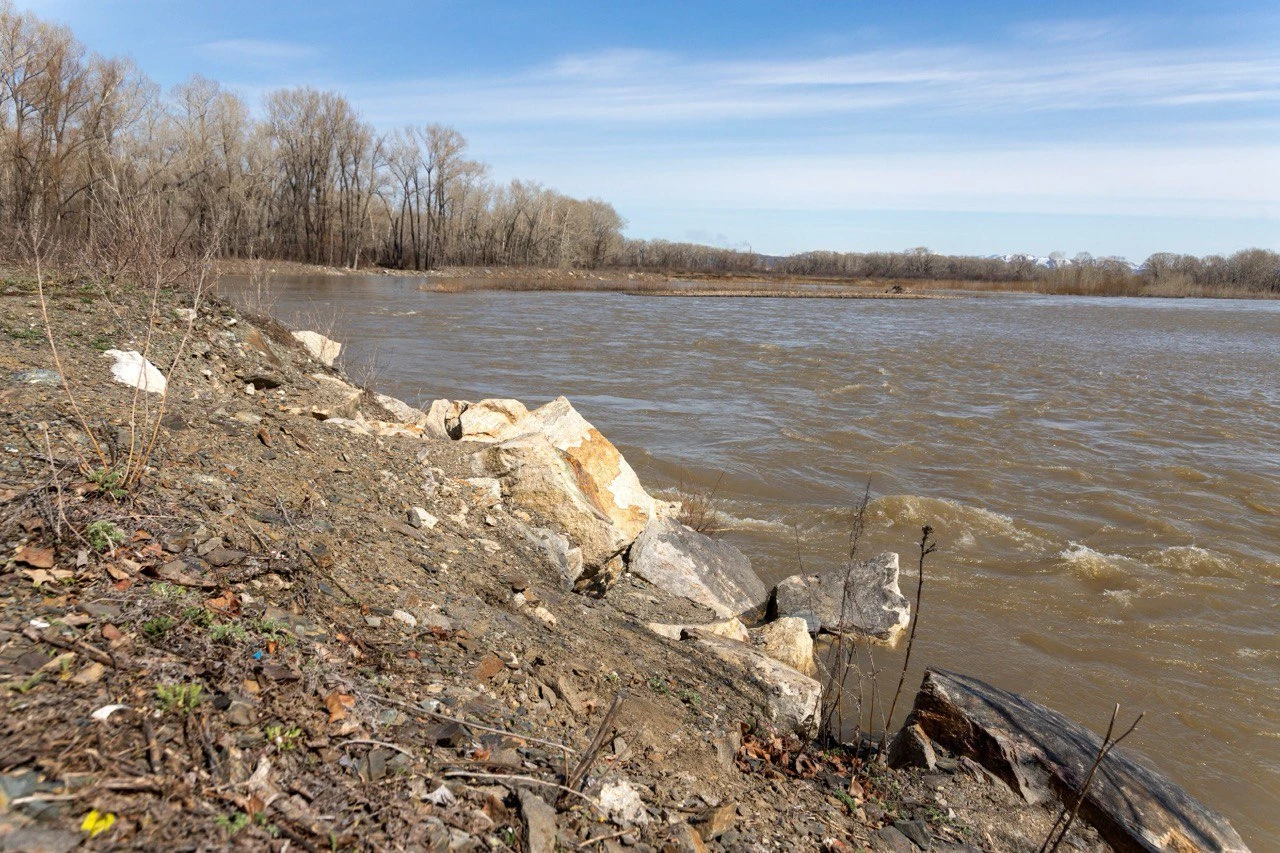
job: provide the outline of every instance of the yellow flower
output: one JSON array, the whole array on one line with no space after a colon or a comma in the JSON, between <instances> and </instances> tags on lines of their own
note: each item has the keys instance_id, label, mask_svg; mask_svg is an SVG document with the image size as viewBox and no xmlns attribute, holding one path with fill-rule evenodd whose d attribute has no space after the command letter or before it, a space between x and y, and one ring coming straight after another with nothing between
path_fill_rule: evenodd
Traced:
<instances>
[{"instance_id":1,"label":"yellow flower","mask_svg":"<svg viewBox=\"0 0 1280 853\"><path fill-rule=\"evenodd\" d=\"M112 813L101 813L96 809L89 812L84 818L80 826L81 830L89 833L90 837L94 837L108 830L114 823L117 817Z\"/></svg>"}]
</instances>

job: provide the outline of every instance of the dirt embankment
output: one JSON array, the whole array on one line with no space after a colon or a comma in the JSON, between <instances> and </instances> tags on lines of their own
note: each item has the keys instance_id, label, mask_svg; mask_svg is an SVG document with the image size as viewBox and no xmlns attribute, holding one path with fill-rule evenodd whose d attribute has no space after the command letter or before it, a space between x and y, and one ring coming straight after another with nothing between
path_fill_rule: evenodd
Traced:
<instances>
[{"instance_id":1,"label":"dirt embankment","mask_svg":"<svg viewBox=\"0 0 1280 853\"><path fill-rule=\"evenodd\" d=\"M51 356L33 286L25 278L0 284L0 791L0 849L388 849L793 850L912 849L909 837L933 849L1034 850L1054 819L1050 809L1020 806L1009 791L963 761L946 760L932 773L886 771L841 749L822 750L773 736L758 720L759 694L706 652L650 633L646 621L705 621L699 608L626 576L600 600L565 591L558 572L520 533L528 518L469 485L471 446L404 433L378 436L350 430L352 410L391 421L371 396L342 397L344 375L315 361L283 327L215 303L201 307L185 343L181 301L163 296L148 357L168 374L167 401L112 381L106 349L142 350L149 318L144 296L62 284L50 296L50 325L83 420L72 410ZM101 472L86 426L110 463L128 459L131 439L159 420L158 443L135 486ZM416 506L436 522L410 526L407 513Z\"/></svg>"}]
</instances>

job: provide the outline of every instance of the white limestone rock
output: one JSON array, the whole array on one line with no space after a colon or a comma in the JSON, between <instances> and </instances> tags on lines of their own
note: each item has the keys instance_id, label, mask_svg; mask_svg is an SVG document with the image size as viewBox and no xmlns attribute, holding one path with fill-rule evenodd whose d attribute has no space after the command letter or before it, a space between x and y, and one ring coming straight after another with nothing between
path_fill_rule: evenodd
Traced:
<instances>
[{"instance_id":1,"label":"white limestone rock","mask_svg":"<svg viewBox=\"0 0 1280 853\"><path fill-rule=\"evenodd\" d=\"M301 330L292 332L294 338L300 342L314 359L329 367L334 365L342 350L342 344L314 331Z\"/></svg>"}]
</instances>

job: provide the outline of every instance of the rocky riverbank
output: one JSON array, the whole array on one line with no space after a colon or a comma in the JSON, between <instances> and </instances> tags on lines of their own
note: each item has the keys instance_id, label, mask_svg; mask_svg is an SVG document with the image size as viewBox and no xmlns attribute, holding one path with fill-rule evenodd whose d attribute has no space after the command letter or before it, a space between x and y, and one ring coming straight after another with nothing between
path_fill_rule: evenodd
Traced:
<instances>
[{"instance_id":1,"label":"rocky riverbank","mask_svg":"<svg viewBox=\"0 0 1280 853\"><path fill-rule=\"evenodd\" d=\"M895 554L852 565L835 577L796 578L768 590L740 551L679 524L679 507L651 497L618 451L564 398L532 410L515 400L438 401L424 410L354 385L338 366L338 344L212 303L190 309L166 295L154 313L145 298L60 284L51 295L49 321L62 361L54 364L31 282L14 279L0 289L0 399L4 400L0 493L0 850L69 850L79 845L139 848L662 850L1036 849L1051 827L1070 771L1037 775L1018 763L1013 792L1000 762L1027 747L977 748L1010 743L952 692L927 691L891 769L863 750L812 744L822 713L823 675L811 635L838 632L892 643L910 623ZM158 439L135 484L116 476L152 431ZM1214 849L1165 824L1152 849ZM1096 829L1078 823L1069 842L1078 849L1107 849ZM1099 802L1088 814L1122 850L1125 836ZM1079 759L1057 744L1060 764ZM97 467L95 443L113 465ZM163 395L150 375L166 373Z\"/></svg>"}]
</instances>

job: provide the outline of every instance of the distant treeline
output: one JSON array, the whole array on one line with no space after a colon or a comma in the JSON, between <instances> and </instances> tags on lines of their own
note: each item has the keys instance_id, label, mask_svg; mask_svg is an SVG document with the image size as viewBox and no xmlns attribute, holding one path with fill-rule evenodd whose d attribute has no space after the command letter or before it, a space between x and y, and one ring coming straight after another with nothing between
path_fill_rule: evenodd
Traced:
<instances>
[{"instance_id":1,"label":"distant treeline","mask_svg":"<svg viewBox=\"0 0 1280 853\"><path fill-rule=\"evenodd\" d=\"M379 266L423 270L447 266L525 266L640 270L680 274L817 276L844 279L924 279L1002 283L1033 282L1062 292L1166 292L1237 291L1280 292L1280 255L1252 249L1222 259L1156 254L1137 270L1117 259L1078 258L1047 266L1032 259L939 256L922 249L891 253L807 253L783 258L693 244L624 239L622 217L604 200L571 198L532 181L491 181L487 166L469 157L465 138L452 128L430 123L380 134L340 94L304 88L277 90L266 97L262 117L254 118L242 97L198 76L166 93L127 60L88 53L67 28L49 24L0 0L0 238L7 253L17 258L36 244L67 261L86 260L95 270L113 266L102 259L138 240L140 231L161 226L230 258L264 258L347 267Z\"/></svg>"},{"instance_id":2,"label":"distant treeline","mask_svg":"<svg viewBox=\"0 0 1280 853\"><path fill-rule=\"evenodd\" d=\"M903 252L840 253L836 252L810 252L780 257L685 243L654 241L624 241L618 265L643 270L720 275L750 275L810 277L849 280L869 279L974 282L1011 285L1028 284L1047 292L1137 295L1216 295L1242 291L1280 294L1280 252L1251 248L1226 256L1201 257L1168 253L1152 254L1140 267L1115 257L1096 258L1084 252L1070 259L1057 255L1046 258L1023 256L984 257L940 255L920 246Z\"/></svg>"}]
</instances>

